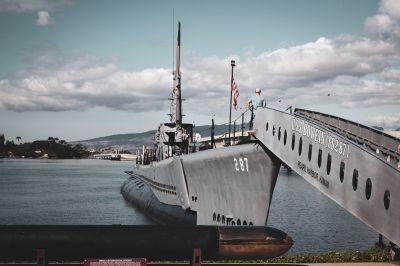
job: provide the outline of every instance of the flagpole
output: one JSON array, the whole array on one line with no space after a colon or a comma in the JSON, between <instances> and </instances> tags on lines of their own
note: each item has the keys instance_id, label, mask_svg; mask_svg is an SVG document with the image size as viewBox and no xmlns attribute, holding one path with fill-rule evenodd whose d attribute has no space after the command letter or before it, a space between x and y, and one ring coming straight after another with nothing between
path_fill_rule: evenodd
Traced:
<instances>
[{"instance_id":1,"label":"flagpole","mask_svg":"<svg viewBox=\"0 0 400 266\"><path fill-rule=\"evenodd\" d=\"M231 80L230 97L230 106L229 123L229 132L228 136L229 142L228 146L232 145L231 144L231 123L232 107L232 93L233 77L233 70L235 66L235 60L231 60Z\"/></svg>"}]
</instances>

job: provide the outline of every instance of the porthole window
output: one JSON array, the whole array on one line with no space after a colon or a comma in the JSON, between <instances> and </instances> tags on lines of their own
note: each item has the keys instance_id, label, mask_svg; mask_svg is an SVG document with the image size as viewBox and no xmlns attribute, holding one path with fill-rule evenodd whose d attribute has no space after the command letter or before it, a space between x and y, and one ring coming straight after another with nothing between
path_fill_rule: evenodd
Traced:
<instances>
[{"instance_id":1,"label":"porthole window","mask_svg":"<svg viewBox=\"0 0 400 266\"><path fill-rule=\"evenodd\" d=\"M387 211L390 205L390 194L389 190L386 190L384 194L384 206Z\"/></svg>"},{"instance_id":2,"label":"porthole window","mask_svg":"<svg viewBox=\"0 0 400 266\"><path fill-rule=\"evenodd\" d=\"M332 157L331 154L328 153L327 160L327 165L326 172L327 170L327 175L329 175L331 170Z\"/></svg>"},{"instance_id":3,"label":"porthole window","mask_svg":"<svg viewBox=\"0 0 400 266\"><path fill-rule=\"evenodd\" d=\"M266 131L268 131L269 125L268 121L266 124Z\"/></svg>"},{"instance_id":4,"label":"porthole window","mask_svg":"<svg viewBox=\"0 0 400 266\"><path fill-rule=\"evenodd\" d=\"M322 151L323 150L319 149L318 154L318 167L320 168L321 167L322 159Z\"/></svg>"},{"instance_id":5,"label":"porthole window","mask_svg":"<svg viewBox=\"0 0 400 266\"><path fill-rule=\"evenodd\" d=\"M241 220L239 218L237 221L237 225L240 226L241 224Z\"/></svg>"},{"instance_id":6,"label":"porthole window","mask_svg":"<svg viewBox=\"0 0 400 266\"><path fill-rule=\"evenodd\" d=\"M284 145L286 145L287 137L287 132L285 129L284 134Z\"/></svg>"},{"instance_id":7,"label":"porthole window","mask_svg":"<svg viewBox=\"0 0 400 266\"><path fill-rule=\"evenodd\" d=\"M295 144L295 135L293 132L292 137L292 141L291 146L292 150L294 150Z\"/></svg>"},{"instance_id":8,"label":"porthole window","mask_svg":"<svg viewBox=\"0 0 400 266\"><path fill-rule=\"evenodd\" d=\"M342 184L344 180L345 167L345 163L342 161L340 164L340 180Z\"/></svg>"},{"instance_id":9,"label":"porthole window","mask_svg":"<svg viewBox=\"0 0 400 266\"><path fill-rule=\"evenodd\" d=\"M299 156L302 154L302 137L300 137L299 142L298 152Z\"/></svg>"},{"instance_id":10,"label":"porthole window","mask_svg":"<svg viewBox=\"0 0 400 266\"><path fill-rule=\"evenodd\" d=\"M310 142L308 152L308 160L311 161L312 155L312 145Z\"/></svg>"},{"instance_id":11,"label":"porthole window","mask_svg":"<svg viewBox=\"0 0 400 266\"><path fill-rule=\"evenodd\" d=\"M214 211L213 216L213 221L217 220L216 219L216 215Z\"/></svg>"},{"instance_id":12,"label":"porthole window","mask_svg":"<svg viewBox=\"0 0 400 266\"><path fill-rule=\"evenodd\" d=\"M372 190L372 183L370 178L367 178L365 190L366 199L369 200L371 196Z\"/></svg>"},{"instance_id":13,"label":"porthole window","mask_svg":"<svg viewBox=\"0 0 400 266\"><path fill-rule=\"evenodd\" d=\"M275 125L273 127L272 134L274 137L275 133Z\"/></svg>"},{"instance_id":14,"label":"porthole window","mask_svg":"<svg viewBox=\"0 0 400 266\"><path fill-rule=\"evenodd\" d=\"M281 136L281 127L279 127L278 132L278 140L280 140Z\"/></svg>"},{"instance_id":15,"label":"porthole window","mask_svg":"<svg viewBox=\"0 0 400 266\"><path fill-rule=\"evenodd\" d=\"M222 215L222 223L225 224L225 217L226 216Z\"/></svg>"},{"instance_id":16,"label":"porthole window","mask_svg":"<svg viewBox=\"0 0 400 266\"><path fill-rule=\"evenodd\" d=\"M220 214L218 214L217 217L217 222L220 222L221 220Z\"/></svg>"},{"instance_id":17,"label":"porthole window","mask_svg":"<svg viewBox=\"0 0 400 266\"><path fill-rule=\"evenodd\" d=\"M355 169L354 168L353 173L352 186L354 191L358 190L357 189L358 183L358 171L359 170Z\"/></svg>"}]
</instances>

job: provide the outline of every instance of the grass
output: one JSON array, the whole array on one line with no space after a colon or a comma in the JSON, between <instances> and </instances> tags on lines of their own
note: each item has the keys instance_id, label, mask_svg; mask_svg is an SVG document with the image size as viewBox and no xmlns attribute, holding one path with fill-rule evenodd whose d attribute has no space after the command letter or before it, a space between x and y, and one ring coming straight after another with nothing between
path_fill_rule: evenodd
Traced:
<instances>
[{"instance_id":1,"label":"grass","mask_svg":"<svg viewBox=\"0 0 400 266\"><path fill-rule=\"evenodd\" d=\"M390 246L382 247L375 246L368 249L361 251L339 251L341 252L333 251L329 252L307 253L302 253L292 254L286 255L271 259L263 260L203 260L203 263L209 263L207 264L218 263L272 263L276 264L285 263L341 263L364 262L391 262L392 258L390 250ZM164 264L175 263L172 261L163 261ZM180 265L184 261L179 261Z\"/></svg>"},{"instance_id":2,"label":"grass","mask_svg":"<svg viewBox=\"0 0 400 266\"><path fill-rule=\"evenodd\" d=\"M362 251L327 252L315 253L308 253L292 254L271 259L270 259L265 262L278 263L325 263L348 262L387 262L391 261L390 249L386 248L372 247L372 248Z\"/></svg>"},{"instance_id":3,"label":"grass","mask_svg":"<svg viewBox=\"0 0 400 266\"><path fill-rule=\"evenodd\" d=\"M339 252L333 251L329 252L309 253L304 253L292 254L286 255L271 259L265 260L241 261L242 260L233 261L231 260L223 262L238 263L243 262L251 263L249 262L266 263L328 263L351 262L388 262L392 260L390 252L390 248L386 247L384 248L377 247L373 247L363 251L345 251ZM222 262L224 261L217 261Z\"/></svg>"}]
</instances>

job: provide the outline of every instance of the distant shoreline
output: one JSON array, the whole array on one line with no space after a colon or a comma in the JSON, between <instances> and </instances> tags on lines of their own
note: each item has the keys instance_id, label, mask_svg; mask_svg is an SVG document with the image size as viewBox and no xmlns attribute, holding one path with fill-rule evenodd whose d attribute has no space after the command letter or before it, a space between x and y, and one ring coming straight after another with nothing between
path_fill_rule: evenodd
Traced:
<instances>
[{"instance_id":1,"label":"distant shoreline","mask_svg":"<svg viewBox=\"0 0 400 266\"><path fill-rule=\"evenodd\" d=\"M74 159L89 158L90 153L84 145L80 144L76 144L74 145L70 144L64 140L59 140L58 138L50 137L49 136L48 140L39 140L35 141L16 144L12 141L6 140L8 141L0 141L0 157L17 158L44 159Z\"/></svg>"}]
</instances>

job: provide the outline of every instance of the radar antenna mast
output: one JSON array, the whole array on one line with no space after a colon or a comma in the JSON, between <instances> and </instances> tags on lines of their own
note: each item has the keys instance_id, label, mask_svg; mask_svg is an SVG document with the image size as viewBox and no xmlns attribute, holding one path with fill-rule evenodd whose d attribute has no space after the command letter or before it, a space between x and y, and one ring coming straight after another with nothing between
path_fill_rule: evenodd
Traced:
<instances>
[{"instance_id":1,"label":"radar antenna mast","mask_svg":"<svg viewBox=\"0 0 400 266\"><path fill-rule=\"evenodd\" d=\"M170 99L171 100L170 109L170 123L161 124L156 134L155 138L158 148L158 158L162 160L162 159L177 155L187 154L189 151L189 144L192 140L193 134L193 124L184 124L182 120L183 115L182 110L181 83L180 60L180 29L181 23L178 21L178 30L175 61L175 65L173 71L173 86Z\"/></svg>"},{"instance_id":2,"label":"radar antenna mast","mask_svg":"<svg viewBox=\"0 0 400 266\"><path fill-rule=\"evenodd\" d=\"M182 122L182 109L181 88L181 84L180 61L180 27L181 25L179 21L178 24L178 34L177 38L176 55L176 64L175 69L173 73L174 74L173 81L173 87L171 101L172 99L171 106L171 119L170 117L171 122L176 124L177 127L181 126Z\"/></svg>"}]
</instances>

